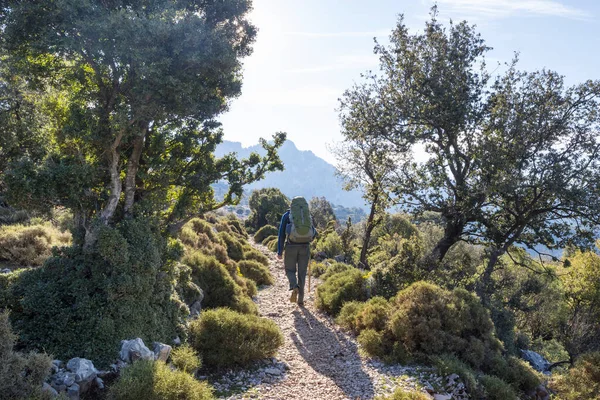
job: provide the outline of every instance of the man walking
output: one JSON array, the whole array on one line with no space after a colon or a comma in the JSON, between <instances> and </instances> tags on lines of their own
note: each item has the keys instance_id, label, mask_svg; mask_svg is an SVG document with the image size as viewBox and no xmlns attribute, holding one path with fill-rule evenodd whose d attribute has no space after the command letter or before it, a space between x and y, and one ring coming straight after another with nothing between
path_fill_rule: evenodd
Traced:
<instances>
[{"instance_id":1,"label":"man walking","mask_svg":"<svg viewBox=\"0 0 600 400\"><path fill-rule=\"evenodd\" d=\"M283 214L279 228L278 243L277 252L278 258L282 259L282 254L285 249L284 265L291 292L290 302L296 302L302 307L304 303L304 293L305 281L310 255L310 243L317 234L310 215L307 201L302 197L296 197L291 201L290 209Z\"/></svg>"}]
</instances>

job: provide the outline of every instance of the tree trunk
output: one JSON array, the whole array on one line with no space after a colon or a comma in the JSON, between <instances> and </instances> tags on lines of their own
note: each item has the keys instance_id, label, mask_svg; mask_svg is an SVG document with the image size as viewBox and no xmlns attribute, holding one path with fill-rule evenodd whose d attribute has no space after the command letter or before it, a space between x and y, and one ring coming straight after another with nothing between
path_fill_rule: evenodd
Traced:
<instances>
[{"instance_id":1,"label":"tree trunk","mask_svg":"<svg viewBox=\"0 0 600 400\"><path fill-rule=\"evenodd\" d=\"M122 182L120 178L120 167L119 169L120 159L118 149L123 136L123 131L120 131L110 148L109 157L110 187L110 194L106 205L100 214L100 222L106 226L114 214L118 205L122 190ZM86 233L84 243L84 248L88 248L97 240L97 229L86 229Z\"/></svg>"},{"instance_id":2,"label":"tree trunk","mask_svg":"<svg viewBox=\"0 0 600 400\"><path fill-rule=\"evenodd\" d=\"M125 187L124 192L125 196L124 205L124 212L126 216L130 216L134 202L136 186L136 178L139 167L139 163L142 152L147 131L147 124L145 124L140 135L136 136L133 141L133 150L128 162L125 180Z\"/></svg>"},{"instance_id":3,"label":"tree trunk","mask_svg":"<svg viewBox=\"0 0 600 400\"><path fill-rule=\"evenodd\" d=\"M372 232L375 226L374 222L377 205L379 195L377 193L373 200L368 218L366 223L365 230L365 234L361 251L359 263L367 269L369 268L367 261L367 254L370 240Z\"/></svg>"},{"instance_id":4,"label":"tree trunk","mask_svg":"<svg viewBox=\"0 0 600 400\"><path fill-rule=\"evenodd\" d=\"M431 253L427 258L428 262L431 262L436 265L441 262L451 247L460 240L460 238L463 232L464 226L465 225L461 223L455 224L448 223L445 228L444 237L440 239L434 248Z\"/></svg>"},{"instance_id":5,"label":"tree trunk","mask_svg":"<svg viewBox=\"0 0 600 400\"><path fill-rule=\"evenodd\" d=\"M491 253L485 268L482 275L480 279L476 285L476 293L480 298L484 306L489 307L491 300L491 277L497 263L501 255L504 254L505 250L504 248L494 248Z\"/></svg>"}]
</instances>

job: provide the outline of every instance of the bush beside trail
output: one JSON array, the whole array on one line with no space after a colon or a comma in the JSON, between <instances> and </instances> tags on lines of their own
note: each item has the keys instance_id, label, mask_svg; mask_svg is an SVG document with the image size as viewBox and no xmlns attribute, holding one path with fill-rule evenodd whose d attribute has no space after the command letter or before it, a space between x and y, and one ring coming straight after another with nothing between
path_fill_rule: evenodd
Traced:
<instances>
[{"instance_id":1,"label":"bush beside trail","mask_svg":"<svg viewBox=\"0 0 600 400\"><path fill-rule=\"evenodd\" d=\"M20 225L0 226L0 260L13 265L24 266L40 266L51 255L52 247L57 246L68 246L71 241L71 235L61 231L49 224L40 224L30 226Z\"/></svg>"},{"instance_id":2,"label":"bush beside trail","mask_svg":"<svg viewBox=\"0 0 600 400\"><path fill-rule=\"evenodd\" d=\"M247 365L251 362L273 356L283 343L283 337L278 327L273 321L253 315L241 314L226 308L204 311L199 318L191 322L189 327L190 343L201 355L205 365L218 368Z\"/></svg>"}]
</instances>

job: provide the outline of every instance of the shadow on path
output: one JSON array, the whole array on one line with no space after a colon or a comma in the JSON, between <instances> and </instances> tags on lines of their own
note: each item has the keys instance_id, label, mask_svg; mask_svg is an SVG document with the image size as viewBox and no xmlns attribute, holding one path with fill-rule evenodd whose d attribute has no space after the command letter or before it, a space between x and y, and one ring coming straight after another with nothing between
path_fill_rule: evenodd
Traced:
<instances>
[{"instance_id":1,"label":"shadow on path","mask_svg":"<svg viewBox=\"0 0 600 400\"><path fill-rule=\"evenodd\" d=\"M370 399L374 397L374 388L370 378L363 370L357 346L345 336L332 330L321 322L307 308L301 308L293 312L296 331L290 335L300 354L311 367L319 373L332 379L335 383L344 393L348 397L352 399Z\"/></svg>"}]
</instances>

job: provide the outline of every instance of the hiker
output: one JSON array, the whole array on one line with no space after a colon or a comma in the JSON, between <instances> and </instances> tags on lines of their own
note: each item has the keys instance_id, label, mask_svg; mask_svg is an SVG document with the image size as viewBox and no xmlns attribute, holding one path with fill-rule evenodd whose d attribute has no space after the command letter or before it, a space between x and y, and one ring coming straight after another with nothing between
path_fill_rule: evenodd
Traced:
<instances>
[{"instance_id":1,"label":"hiker","mask_svg":"<svg viewBox=\"0 0 600 400\"><path fill-rule=\"evenodd\" d=\"M291 292L290 302L296 302L302 307L304 303L304 294L305 280L310 257L310 243L317 234L310 215L307 201L302 197L294 197L290 205L290 209L285 212L282 217L279 228L278 243L277 250L278 258L282 259L282 254L285 248L284 265Z\"/></svg>"}]
</instances>

